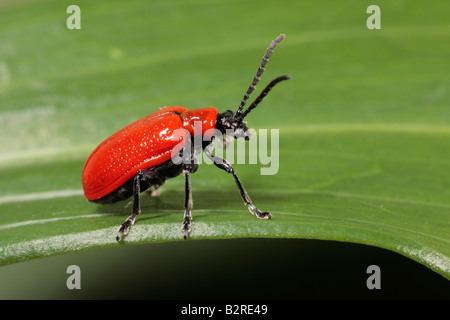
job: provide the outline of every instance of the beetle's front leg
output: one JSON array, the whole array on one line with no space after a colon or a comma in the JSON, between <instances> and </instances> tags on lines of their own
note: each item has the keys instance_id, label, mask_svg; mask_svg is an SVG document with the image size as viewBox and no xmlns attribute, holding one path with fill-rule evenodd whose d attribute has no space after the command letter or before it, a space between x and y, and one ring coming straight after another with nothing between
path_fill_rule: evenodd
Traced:
<instances>
[{"instance_id":1,"label":"beetle's front leg","mask_svg":"<svg viewBox=\"0 0 450 320\"><path fill-rule=\"evenodd\" d=\"M187 239L188 235L188 234L191 230L191 225L192 215L191 210L193 206L192 194L190 180L190 173L195 171L194 165L190 164L185 164L183 168L183 173L185 177L185 202L184 206L185 208L184 219L181 230L184 234L184 239Z\"/></svg>"},{"instance_id":2,"label":"beetle's front leg","mask_svg":"<svg viewBox=\"0 0 450 320\"><path fill-rule=\"evenodd\" d=\"M204 149L205 154L212 160L217 167L227 172L232 174L235 180L237 186L240 192L242 198L249 211L260 219L271 219L271 214L268 212L263 212L257 208L253 205L251 200L238 177L230 163L225 159L218 157L212 155L211 152L213 147L212 143L207 146Z\"/></svg>"},{"instance_id":3,"label":"beetle's front leg","mask_svg":"<svg viewBox=\"0 0 450 320\"><path fill-rule=\"evenodd\" d=\"M117 234L116 239L119 243L122 237L127 235L130 228L134 223L137 215L138 216L141 212L140 207L140 185L141 179L143 174L142 171L138 171L134 178L133 185L133 209L132 213L120 227Z\"/></svg>"}]
</instances>

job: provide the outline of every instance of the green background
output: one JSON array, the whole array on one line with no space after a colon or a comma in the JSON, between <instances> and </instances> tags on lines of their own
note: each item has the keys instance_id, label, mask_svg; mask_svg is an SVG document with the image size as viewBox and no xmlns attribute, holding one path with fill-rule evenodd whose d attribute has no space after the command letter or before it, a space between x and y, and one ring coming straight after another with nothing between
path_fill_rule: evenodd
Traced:
<instances>
[{"instance_id":1,"label":"green background","mask_svg":"<svg viewBox=\"0 0 450 320\"><path fill-rule=\"evenodd\" d=\"M222 262L221 250L232 255L233 247L255 250L255 240L238 240L257 237L268 252L229 261L244 261L249 269L259 268L260 259L268 259L274 269L280 261L297 261L299 267L309 256L300 250L271 259L284 245L261 238L319 239L363 244L393 251L420 264L447 289L450 276L450 176L449 43L448 4L442 1L376 1L381 9L381 30L369 30L366 26L368 1L135 1L22 1L0 1L0 265L0 274L2 298L15 297L10 288L32 287L32 281L15 283L9 272L15 269L47 280L54 272L66 272L32 264L60 262L62 266L91 260L97 255L124 257L115 263L117 276L126 272L127 253L147 246L152 263L180 256L179 273L184 265L206 260L206 280L228 272L229 264ZM288 73L292 79L279 85L247 119L250 128L280 129L279 172L273 176L259 175L261 165L235 165L235 169L257 207L274 215L272 221L258 221L243 206L232 177L212 166L204 165L193 175L194 223L190 242L183 242L180 230L183 212L184 182L181 176L166 183L158 200L142 196L142 214L122 247L114 242L115 231L131 211L126 202L104 207L88 203L83 197L80 178L84 162L96 145L125 125L166 105L179 105L191 108L214 106L221 110L236 109L269 43L281 32L287 37L274 52L257 92L274 77ZM288 247L314 247L323 260L337 251L347 263L338 270L352 270L355 253L344 244L315 247L307 241L291 241ZM68 30L66 9L72 3L81 7L81 30ZM299 275L329 284L325 270ZM314 297L313 287L298 285L300 293L291 297ZM364 290L367 264L378 264L369 261L360 268ZM161 279L171 279L171 272L162 272ZM429 277L418 271L411 278ZM18 262L56 254L61 256ZM232 268L231 274L238 275L241 269ZM139 261L128 268L139 270ZM292 270L292 280L300 277ZM330 258L324 264L338 263Z\"/></svg>"}]
</instances>

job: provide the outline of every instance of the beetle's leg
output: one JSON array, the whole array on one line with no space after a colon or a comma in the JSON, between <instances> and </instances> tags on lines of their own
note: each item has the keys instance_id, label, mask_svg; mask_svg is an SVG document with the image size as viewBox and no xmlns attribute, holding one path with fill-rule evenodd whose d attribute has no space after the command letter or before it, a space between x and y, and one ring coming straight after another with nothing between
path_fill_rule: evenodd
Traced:
<instances>
[{"instance_id":1,"label":"beetle's leg","mask_svg":"<svg viewBox=\"0 0 450 320\"><path fill-rule=\"evenodd\" d=\"M192 194L190 180L190 174L191 172L195 172L193 166L189 164L185 164L183 172L185 177L185 202L184 206L185 208L184 219L181 230L184 234L184 239L187 239L188 235L188 234L191 230L191 223L192 217L191 210L193 206Z\"/></svg>"},{"instance_id":2,"label":"beetle's leg","mask_svg":"<svg viewBox=\"0 0 450 320\"><path fill-rule=\"evenodd\" d=\"M134 223L137 215L141 214L140 205L140 200L139 202L140 194L140 184L142 176L142 171L138 171L134 178L133 187L133 209L132 213L120 227L117 234L116 239L119 243L123 234L123 237L127 235L130 228Z\"/></svg>"},{"instance_id":3,"label":"beetle's leg","mask_svg":"<svg viewBox=\"0 0 450 320\"><path fill-rule=\"evenodd\" d=\"M211 152L213 145L212 143L207 146L204 149L205 154L212 160L217 167L227 172L232 174L235 180L235 181L245 205L247 206L249 211L260 219L271 219L271 214L268 212L263 212L261 211L253 205L251 200L238 177L230 163L225 159L218 157L212 155Z\"/></svg>"},{"instance_id":4,"label":"beetle's leg","mask_svg":"<svg viewBox=\"0 0 450 320\"><path fill-rule=\"evenodd\" d=\"M153 190L148 190L147 193L152 197L158 197L160 194L159 187L160 189L161 185L154 185L153 188Z\"/></svg>"}]
</instances>

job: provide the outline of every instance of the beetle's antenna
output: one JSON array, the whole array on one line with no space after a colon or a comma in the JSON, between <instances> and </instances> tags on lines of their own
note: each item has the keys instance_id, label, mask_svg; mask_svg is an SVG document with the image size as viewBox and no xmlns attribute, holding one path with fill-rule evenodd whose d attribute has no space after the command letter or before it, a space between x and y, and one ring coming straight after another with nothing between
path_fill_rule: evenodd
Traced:
<instances>
[{"instance_id":1,"label":"beetle's antenna","mask_svg":"<svg viewBox=\"0 0 450 320\"><path fill-rule=\"evenodd\" d=\"M242 119L246 117L263 99L277 83L278 83L285 80L289 80L291 77L287 75L283 75L285 76L280 76L272 80L265 88L260 94L253 102L244 112L239 118Z\"/></svg>"},{"instance_id":2,"label":"beetle's antenna","mask_svg":"<svg viewBox=\"0 0 450 320\"><path fill-rule=\"evenodd\" d=\"M260 80L261 75L262 75L265 70L266 69L264 69L268 62L269 57L272 55L273 51L278 44L285 38L285 34L280 34L276 39L272 41L272 42L268 48L263 58L256 74L252 82L242 100L238 109L236 113L236 117L241 117L242 111L244 106L250 95L255 89L256 86Z\"/></svg>"}]
</instances>

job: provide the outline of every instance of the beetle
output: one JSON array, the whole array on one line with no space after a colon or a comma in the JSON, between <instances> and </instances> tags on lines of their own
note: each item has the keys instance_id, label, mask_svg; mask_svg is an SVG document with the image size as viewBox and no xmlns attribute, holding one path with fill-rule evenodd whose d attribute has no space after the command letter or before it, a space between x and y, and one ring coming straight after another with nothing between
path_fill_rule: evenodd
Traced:
<instances>
[{"instance_id":1,"label":"beetle","mask_svg":"<svg viewBox=\"0 0 450 320\"><path fill-rule=\"evenodd\" d=\"M263 212L254 206L231 164L226 160L212 154L214 135L201 144L200 150L194 146L193 141L189 136L200 135L207 136L210 129L214 129L225 135L249 140L249 132L244 119L263 99L274 86L282 81L290 79L288 75L280 76L272 80L248 108L244 111L244 106L257 85L276 46L284 39L286 35L280 34L268 47L257 71L236 112L230 110L220 113L213 107L190 110L180 106L174 106L164 107L157 111L124 127L101 143L89 156L84 166L82 174L82 181L85 197L91 202L102 204L112 203L133 197L132 213L119 228L116 238L117 242L127 235L137 216L141 214L140 203L140 193L153 186L155 194L166 180L177 176L183 173L185 178L185 199L184 203L185 211L181 230L186 240L191 229L192 209L193 205L190 178L191 174L196 172L198 168L196 157L203 151L215 165L233 176L242 198L249 211L260 219L270 219L272 215L268 212ZM181 163L173 160L173 154L178 154L185 160ZM201 122L201 132L194 130L195 122ZM177 129L183 129L184 134L176 136ZM187 146L192 148L193 152L185 152Z\"/></svg>"}]
</instances>

